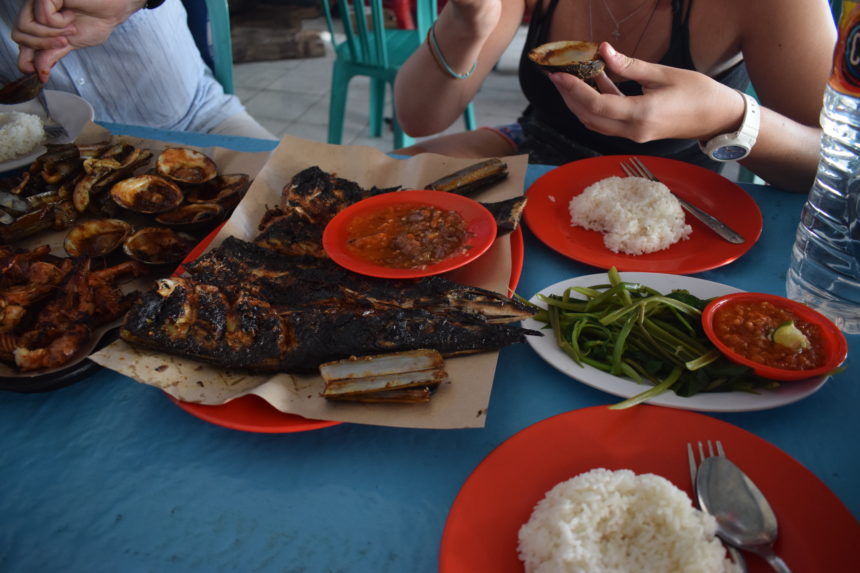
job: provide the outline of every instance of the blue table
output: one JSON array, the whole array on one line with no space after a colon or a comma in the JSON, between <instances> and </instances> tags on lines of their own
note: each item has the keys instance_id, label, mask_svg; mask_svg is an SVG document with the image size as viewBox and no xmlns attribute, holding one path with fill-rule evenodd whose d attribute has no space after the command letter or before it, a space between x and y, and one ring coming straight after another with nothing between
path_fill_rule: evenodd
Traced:
<instances>
[{"instance_id":1,"label":"blue table","mask_svg":"<svg viewBox=\"0 0 860 573\"><path fill-rule=\"evenodd\" d=\"M545 364L526 344L502 350L485 429L437 431L386 428L344 424L315 431L282 435L245 433L207 424L175 407L162 392L105 369L74 385L45 394L0 393L0 570L7 572L60 571L308 571L429 572L437 570L439 544L449 507L469 474L492 449L525 427L564 411L616 402L617 398L574 381ZM769 440L811 470L846 504L855 517L860 517L860 458L856 444L860 431L860 370L850 357L847 371L831 379L819 392L797 403L768 411L714 415ZM785 271L803 197L745 184L763 211L765 231L759 243L738 262L696 276L750 290L784 294ZM518 291L526 296L562 279L601 271L572 261L548 249L525 230L525 264ZM176 143L257 151L273 148L272 142L163 132L108 124L110 131ZM860 336L850 336L849 357L860 353ZM529 168L528 185L547 169Z\"/></svg>"}]
</instances>

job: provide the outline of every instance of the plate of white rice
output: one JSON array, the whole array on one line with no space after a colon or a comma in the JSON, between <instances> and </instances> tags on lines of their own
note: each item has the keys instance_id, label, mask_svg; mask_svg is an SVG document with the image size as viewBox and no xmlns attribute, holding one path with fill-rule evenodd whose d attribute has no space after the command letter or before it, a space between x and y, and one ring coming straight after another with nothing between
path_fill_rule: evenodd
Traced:
<instances>
[{"instance_id":1,"label":"plate of white rice","mask_svg":"<svg viewBox=\"0 0 860 573\"><path fill-rule=\"evenodd\" d=\"M725 573L740 570L729 558L724 546L716 536L716 519L694 507L688 495L664 477L652 473L638 474L628 469L611 470L604 468L595 468L554 485L535 506L528 520L520 528L518 534L518 553L527 573L548 573L588 571L607 573L627 573L634 571Z\"/></svg>"},{"instance_id":2,"label":"plate of white rice","mask_svg":"<svg viewBox=\"0 0 860 573\"><path fill-rule=\"evenodd\" d=\"M0 172L9 171L30 164L45 151L45 139L42 125L45 114L36 100L13 105L0 105ZM52 90L45 90L45 96L52 113L52 117L66 129L68 136L60 140L55 140L50 143L66 143L74 141L86 125L93 120L94 112L90 104L75 94Z\"/></svg>"},{"instance_id":3,"label":"plate of white rice","mask_svg":"<svg viewBox=\"0 0 860 573\"><path fill-rule=\"evenodd\" d=\"M601 405L559 414L536 423L510 436L483 459L463 483L448 513L439 552L439 573L626 572L668 573L724 570L727 552L713 538L713 523L695 509L686 451L687 442L720 439L728 454L762 490L778 516L780 530L775 549L795 571L810 573L844 571L846 555L854 555L859 525L848 508L810 471L777 447L747 431L719 419L688 411L642 405L626 410L610 410ZM748 555L747 564L751 573L771 571L765 561Z\"/></svg>"},{"instance_id":4,"label":"plate of white rice","mask_svg":"<svg viewBox=\"0 0 860 573\"><path fill-rule=\"evenodd\" d=\"M631 156L602 156L578 161L555 168L538 179L528 188L524 219L532 232L549 247L575 260L604 269L615 267L623 271L645 271L678 274L693 274L728 264L746 253L760 237L763 222L761 212L752 197L740 186L716 173L695 165L675 160L656 157L641 157L642 161L660 179L659 183L636 177L626 177L619 165ZM719 218L738 231L746 241L741 244L732 244L721 238L702 223L683 211L675 196L682 198Z\"/></svg>"}]
</instances>

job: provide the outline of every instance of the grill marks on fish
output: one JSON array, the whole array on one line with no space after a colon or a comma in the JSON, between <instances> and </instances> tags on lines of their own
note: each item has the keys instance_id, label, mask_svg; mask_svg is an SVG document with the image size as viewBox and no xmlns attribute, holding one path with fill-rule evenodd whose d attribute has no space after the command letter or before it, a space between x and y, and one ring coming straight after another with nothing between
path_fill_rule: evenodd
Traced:
<instances>
[{"instance_id":1,"label":"grill marks on fish","mask_svg":"<svg viewBox=\"0 0 860 573\"><path fill-rule=\"evenodd\" d=\"M523 342L526 334L538 334L515 325L489 323L477 315L449 309L444 314L419 308L357 306L348 302L288 309L278 308L241 288L232 290L179 277L160 281L159 288L144 294L141 301L128 314L119 335L126 341L169 353L188 356L224 367L261 371L314 372L321 363L357 355L361 356L431 347L447 357L497 349L510 344Z\"/></svg>"},{"instance_id":2,"label":"grill marks on fish","mask_svg":"<svg viewBox=\"0 0 860 573\"><path fill-rule=\"evenodd\" d=\"M483 320L495 323L517 322L534 315L529 306L495 292L477 287L458 284L438 275L417 280L390 280L373 278L348 271L328 260L280 255L256 245L229 236L222 244L186 266L186 270L195 280L228 288L235 284L252 285L261 297L275 305L290 306L317 305L333 301L349 302L361 306L381 306L405 308L423 308L432 312L443 312L453 309L481 316Z\"/></svg>"}]
</instances>

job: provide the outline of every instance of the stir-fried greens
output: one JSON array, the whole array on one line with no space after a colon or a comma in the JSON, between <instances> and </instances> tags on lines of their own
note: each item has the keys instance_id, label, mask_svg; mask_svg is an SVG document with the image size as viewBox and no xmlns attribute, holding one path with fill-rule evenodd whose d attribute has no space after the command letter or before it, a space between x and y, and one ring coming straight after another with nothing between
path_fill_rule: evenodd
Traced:
<instances>
[{"instance_id":1,"label":"stir-fried greens","mask_svg":"<svg viewBox=\"0 0 860 573\"><path fill-rule=\"evenodd\" d=\"M652 385L648 390L611 407L616 409L630 407L670 390L681 396L688 397L702 392L731 391L755 392L759 389L777 387L776 382L755 376L750 368L730 362L712 344L703 332L700 319L702 311L708 302L684 290L676 290L666 295L644 285L622 281L617 269L613 268L608 271L608 284L568 288L561 295L539 296L548 308L540 310L534 318L549 325L560 348L579 365L588 365L609 373Z\"/></svg>"}]
</instances>

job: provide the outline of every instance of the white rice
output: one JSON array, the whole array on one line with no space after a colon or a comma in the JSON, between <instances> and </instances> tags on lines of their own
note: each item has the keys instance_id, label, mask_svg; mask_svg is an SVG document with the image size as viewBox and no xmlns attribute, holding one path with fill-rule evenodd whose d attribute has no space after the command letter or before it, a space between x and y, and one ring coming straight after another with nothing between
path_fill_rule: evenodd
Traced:
<instances>
[{"instance_id":1,"label":"white rice","mask_svg":"<svg viewBox=\"0 0 860 573\"><path fill-rule=\"evenodd\" d=\"M639 177L621 177L613 176L596 182L570 200L569 209L572 224L604 233L604 243L610 251L638 255L662 250L687 237L693 229L685 223L684 213L679 202L664 184Z\"/></svg>"},{"instance_id":2,"label":"white rice","mask_svg":"<svg viewBox=\"0 0 860 573\"><path fill-rule=\"evenodd\" d=\"M716 523L713 517L694 508L688 496L665 478L652 474L637 475L629 470L610 471L599 467L554 486L535 507L529 520L519 530L519 555L528 573L592 572L611 573L650 572L659 573L688 572L728 572L737 570L715 534Z\"/></svg>"},{"instance_id":3,"label":"white rice","mask_svg":"<svg viewBox=\"0 0 860 573\"><path fill-rule=\"evenodd\" d=\"M42 119L38 115L15 111L0 113L0 162L8 161L26 154L30 152L44 141L44 131Z\"/></svg>"}]
</instances>

